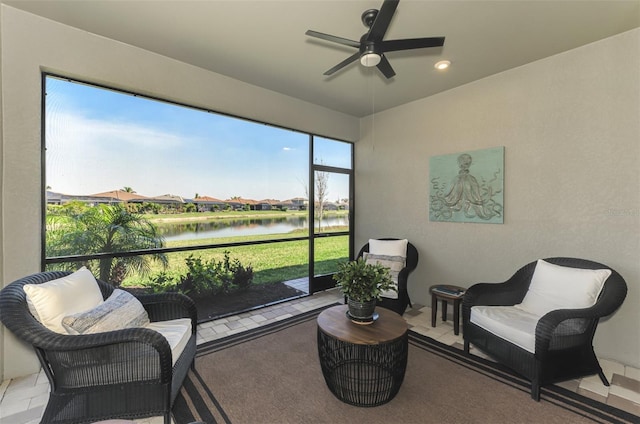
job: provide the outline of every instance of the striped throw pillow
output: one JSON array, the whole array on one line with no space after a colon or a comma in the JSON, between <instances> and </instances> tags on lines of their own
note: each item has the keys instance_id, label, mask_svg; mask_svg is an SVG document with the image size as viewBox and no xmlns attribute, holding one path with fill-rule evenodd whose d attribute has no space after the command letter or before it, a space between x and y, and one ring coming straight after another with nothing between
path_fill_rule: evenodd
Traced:
<instances>
[{"instance_id":1,"label":"striped throw pillow","mask_svg":"<svg viewBox=\"0 0 640 424\"><path fill-rule=\"evenodd\" d=\"M126 328L145 327L150 321L147 313L142 304L131 294L125 291L119 289L115 289L111 296L100 305L92 309L82 312L66 316L62 319L62 324L69 334L75 335L82 334L90 334L118 330Z\"/></svg>"}]
</instances>

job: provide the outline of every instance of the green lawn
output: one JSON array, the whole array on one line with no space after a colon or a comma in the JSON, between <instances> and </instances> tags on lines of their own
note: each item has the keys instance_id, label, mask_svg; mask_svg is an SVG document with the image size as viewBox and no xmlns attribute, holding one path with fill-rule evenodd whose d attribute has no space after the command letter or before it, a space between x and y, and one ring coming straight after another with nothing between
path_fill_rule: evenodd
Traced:
<instances>
[{"instance_id":1,"label":"green lawn","mask_svg":"<svg viewBox=\"0 0 640 424\"><path fill-rule=\"evenodd\" d=\"M228 250L232 259L237 258L245 266L252 265L254 272L254 284L265 284L285 281L308 276L308 240L297 240L296 241L211 249L169 253L167 257L169 262L166 272L170 275L185 275L187 268L184 260L190 255L199 256L204 260L221 260L224 255L224 250ZM316 238L315 251L315 275L335 272L338 263L348 260L348 236ZM281 235L259 237L253 236L241 238L219 238L207 240L199 240L199 244L219 244L249 240L266 240L276 238L285 238ZM122 285L129 286L136 286L143 285L147 278L143 276L133 276L125 279ZM193 244L189 241L167 243L167 247L178 247ZM158 264L153 264L152 274L162 272L162 267Z\"/></svg>"}]
</instances>

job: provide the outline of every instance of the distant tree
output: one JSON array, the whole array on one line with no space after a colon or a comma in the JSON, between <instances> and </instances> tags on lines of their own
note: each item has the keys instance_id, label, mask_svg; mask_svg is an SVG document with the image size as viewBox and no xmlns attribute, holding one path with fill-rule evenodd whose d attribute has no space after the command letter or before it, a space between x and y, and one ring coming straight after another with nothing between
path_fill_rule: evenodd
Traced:
<instances>
[{"instance_id":1,"label":"distant tree","mask_svg":"<svg viewBox=\"0 0 640 424\"><path fill-rule=\"evenodd\" d=\"M98 253L124 252L164 247L164 240L154 225L139 214L131 213L121 204L79 208L77 206L61 209L57 215L47 215L46 248L47 256L88 255ZM119 285L124 277L134 272L145 275L149 272L151 260L160 261L165 267L168 262L164 254L146 255L115 258L99 258L99 278Z\"/></svg>"},{"instance_id":2,"label":"distant tree","mask_svg":"<svg viewBox=\"0 0 640 424\"><path fill-rule=\"evenodd\" d=\"M124 205L128 212L131 213L139 213L142 207L143 206L139 203L125 203Z\"/></svg>"},{"instance_id":3,"label":"distant tree","mask_svg":"<svg viewBox=\"0 0 640 424\"><path fill-rule=\"evenodd\" d=\"M199 193L195 193L194 198L194 199L198 199L200 197Z\"/></svg>"},{"instance_id":4,"label":"distant tree","mask_svg":"<svg viewBox=\"0 0 640 424\"><path fill-rule=\"evenodd\" d=\"M136 193L136 191L135 191L130 187L127 186L123 187L122 191L129 193Z\"/></svg>"},{"instance_id":5,"label":"distant tree","mask_svg":"<svg viewBox=\"0 0 640 424\"><path fill-rule=\"evenodd\" d=\"M318 220L318 232L321 232L322 228L322 221L324 217L324 212L325 206L328 200L328 184L330 173L325 171L314 171L315 179L314 183L315 191L315 216ZM304 187L306 196L309 200L310 196L308 187L305 183ZM302 206L300 210L306 210ZM322 160L318 163L322 164Z\"/></svg>"},{"instance_id":6,"label":"distant tree","mask_svg":"<svg viewBox=\"0 0 640 424\"><path fill-rule=\"evenodd\" d=\"M325 206L328 200L328 184L330 173L323 171L315 171L315 194L316 210L316 214L318 218L318 232L321 232L321 227L324 216L324 212Z\"/></svg>"}]
</instances>

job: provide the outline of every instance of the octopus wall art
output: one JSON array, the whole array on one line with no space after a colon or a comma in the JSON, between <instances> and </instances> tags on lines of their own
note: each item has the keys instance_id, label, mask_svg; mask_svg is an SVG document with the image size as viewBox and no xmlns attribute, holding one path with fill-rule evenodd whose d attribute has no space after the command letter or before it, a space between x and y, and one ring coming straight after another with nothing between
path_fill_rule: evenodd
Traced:
<instances>
[{"instance_id":1,"label":"octopus wall art","mask_svg":"<svg viewBox=\"0 0 640 424\"><path fill-rule=\"evenodd\" d=\"M475 151L431 157L429 164L431 189L429 199L429 216L431 221L490 223L503 223L504 213L503 199L504 175L504 146Z\"/></svg>"}]
</instances>

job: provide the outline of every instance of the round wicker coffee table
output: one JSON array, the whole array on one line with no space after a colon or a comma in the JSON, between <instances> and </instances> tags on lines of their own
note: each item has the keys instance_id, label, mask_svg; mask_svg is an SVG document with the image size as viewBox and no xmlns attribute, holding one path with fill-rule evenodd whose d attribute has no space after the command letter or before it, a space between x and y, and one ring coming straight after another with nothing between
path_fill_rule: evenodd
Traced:
<instances>
[{"instance_id":1,"label":"round wicker coffee table","mask_svg":"<svg viewBox=\"0 0 640 424\"><path fill-rule=\"evenodd\" d=\"M405 320L393 311L380 307L375 308L380 317L374 322L368 325L354 323L346 317L347 305L340 305L325 310L317 318L317 335L319 359L324 378L330 391L340 400L351 405L369 407L381 405L393 399L399 390L404 378L408 355L408 327Z\"/></svg>"}]
</instances>

